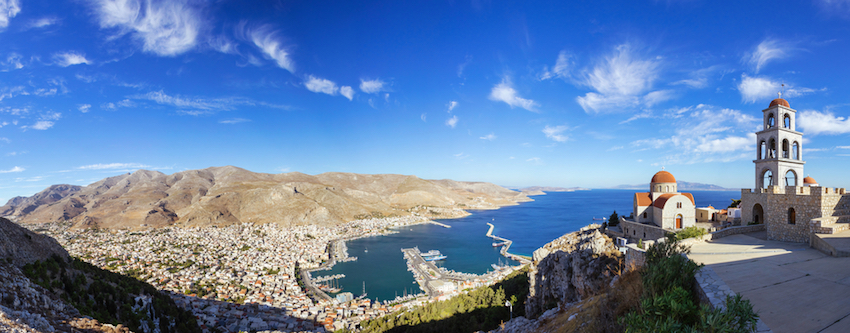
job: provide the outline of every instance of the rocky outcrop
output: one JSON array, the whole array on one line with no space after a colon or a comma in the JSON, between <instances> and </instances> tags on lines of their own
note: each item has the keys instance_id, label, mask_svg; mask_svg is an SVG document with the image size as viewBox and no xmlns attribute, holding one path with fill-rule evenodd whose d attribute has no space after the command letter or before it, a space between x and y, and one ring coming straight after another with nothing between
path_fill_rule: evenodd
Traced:
<instances>
[{"instance_id":1,"label":"rocky outcrop","mask_svg":"<svg viewBox=\"0 0 850 333\"><path fill-rule=\"evenodd\" d=\"M64 258L68 258L68 253L56 240L51 237L30 231L4 218L0 218L0 260L6 260L19 267L37 260L43 260L55 255Z\"/></svg>"},{"instance_id":2,"label":"rocky outcrop","mask_svg":"<svg viewBox=\"0 0 850 333\"><path fill-rule=\"evenodd\" d=\"M567 304L582 300L601 292L618 273L622 256L609 237L602 233L600 225L594 224L558 238L538 249L533 254L533 263L529 270L530 288L526 305L526 313L531 319L541 313L556 306L562 307Z\"/></svg>"},{"instance_id":3,"label":"rocky outcrop","mask_svg":"<svg viewBox=\"0 0 850 333\"><path fill-rule=\"evenodd\" d=\"M531 200L524 194L488 183L445 180L424 180L415 176L387 174L371 175L344 173L326 173L314 176L296 172L277 174L257 173L231 166L179 172L169 176L157 171L140 170L133 173L110 177L78 189L64 185L51 187L29 198L15 198L0 209L19 223L71 222L77 228L99 227L107 228L157 227L177 224L187 226L225 225L247 222L258 223L276 223L286 226L311 224L334 225L361 218L388 216L404 216L417 214L429 217L449 218L467 215L464 209L492 209ZM429 209L413 210L417 207L429 207Z\"/></svg>"}]
</instances>

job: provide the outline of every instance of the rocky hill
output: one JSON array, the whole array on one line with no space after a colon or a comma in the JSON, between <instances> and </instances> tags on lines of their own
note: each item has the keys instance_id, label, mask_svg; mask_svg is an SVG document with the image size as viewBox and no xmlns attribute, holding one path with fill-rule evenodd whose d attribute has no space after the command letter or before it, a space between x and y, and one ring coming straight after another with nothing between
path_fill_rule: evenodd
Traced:
<instances>
[{"instance_id":1,"label":"rocky hill","mask_svg":"<svg viewBox=\"0 0 850 333\"><path fill-rule=\"evenodd\" d=\"M716 185L681 181L677 181L677 187L678 191L736 191L741 189L733 188L726 188ZM645 184L629 185L621 185L613 187L611 188L615 189L623 189L644 190L648 189L650 186L649 182Z\"/></svg>"},{"instance_id":2,"label":"rocky hill","mask_svg":"<svg viewBox=\"0 0 850 333\"><path fill-rule=\"evenodd\" d=\"M526 195L489 183L446 180L426 180L413 176L388 174L372 175L345 173L326 173L313 176L295 172L280 174L257 173L231 166L184 171L168 175L156 171L140 170L136 172L107 178L84 187L68 185L54 185L31 197L11 199L5 206L0 207L0 214L21 223L69 222L75 227L125 228L166 226L175 224L187 226L225 225L245 222L262 223L276 223L287 226L311 224L332 225L369 217L419 215L434 217L460 217L468 214L463 209L492 209L531 200Z\"/></svg>"},{"instance_id":3,"label":"rocky hill","mask_svg":"<svg viewBox=\"0 0 850 333\"><path fill-rule=\"evenodd\" d=\"M8 262L19 267L40 260L44 260L53 256L57 256L61 258L66 258L70 255L56 240L48 236L33 232L27 229L23 228L4 218L0 218L0 259L4 259Z\"/></svg>"}]
</instances>

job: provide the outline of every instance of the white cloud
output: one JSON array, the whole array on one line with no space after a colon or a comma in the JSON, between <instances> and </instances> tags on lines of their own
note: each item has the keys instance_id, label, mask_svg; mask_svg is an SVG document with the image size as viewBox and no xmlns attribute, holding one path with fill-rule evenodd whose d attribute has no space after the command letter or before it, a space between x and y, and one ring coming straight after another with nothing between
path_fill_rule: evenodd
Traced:
<instances>
[{"instance_id":1,"label":"white cloud","mask_svg":"<svg viewBox=\"0 0 850 333\"><path fill-rule=\"evenodd\" d=\"M626 148L623 146L616 146L612 147L605 151L611 151L620 150Z\"/></svg>"},{"instance_id":2,"label":"white cloud","mask_svg":"<svg viewBox=\"0 0 850 333\"><path fill-rule=\"evenodd\" d=\"M744 60L754 68L755 73L758 73L768 62L788 57L791 50L793 50L793 44L789 42L785 42L774 39L766 39L758 44L753 52L747 55Z\"/></svg>"},{"instance_id":3,"label":"white cloud","mask_svg":"<svg viewBox=\"0 0 850 333\"><path fill-rule=\"evenodd\" d=\"M108 164L94 164L77 167L76 169L81 170L96 170L117 169L135 169L150 168L150 166L137 163L110 163Z\"/></svg>"},{"instance_id":4,"label":"white cloud","mask_svg":"<svg viewBox=\"0 0 850 333\"><path fill-rule=\"evenodd\" d=\"M86 113L90 111L91 105L89 104L83 104L78 106L78 110L82 112L82 113Z\"/></svg>"},{"instance_id":5,"label":"white cloud","mask_svg":"<svg viewBox=\"0 0 850 333\"><path fill-rule=\"evenodd\" d=\"M335 95L339 89L334 82L330 81L330 80L318 78L310 75L307 80L304 84L307 89L313 92L320 93L324 93L330 95Z\"/></svg>"},{"instance_id":6,"label":"white cloud","mask_svg":"<svg viewBox=\"0 0 850 333\"><path fill-rule=\"evenodd\" d=\"M0 0L0 30L6 28L9 24L10 19L16 16L20 11L20 4L19 0Z\"/></svg>"},{"instance_id":7,"label":"white cloud","mask_svg":"<svg viewBox=\"0 0 850 333\"><path fill-rule=\"evenodd\" d=\"M462 152L461 153L455 154L453 156L458 159L464 159L468 157L469 157L469 155Z\"/></svg>"},{"instance_id":8,"label":"white cloud","mask_svg":"<svg viewBox=\"0 0 850 333\"><path fill-rule=\"evenodd\" d=\"M593 88L596 92L590 92L583 96L579 96L576 100L586 112L598 112L614 110L628 110L643 104L649 106L669 99L670 93L649 92L646 96L642 96L652 88L653 82L657 79L661 63L659 58L649 59L638 59L632 52L629 43L617 46L614 53L606 57L590 71L584 75L583 85Z\"/></svg>"},{"instance_id":9,"label":"white cloud","mask_svg":"<svg viewBox=\"0 0 850 333\"><path fill-rule=\"evenodd\" d=\"M247 34L249 38L257 47L261 49L266 57L276 62L279 67L287 70L294 74L295 68L294 62L291 58L290 52L283 46L277 35L277 31L275 31L268 25L264 25L254 29L250 29Z\"/></svg>"},{"instance_id":10,"label":"white cloud","mask_svg":"<svg viewBox=\"0 0 850 333\"><path fill-rule=\"evenodd\" d=\"M204 23L198 10L190 5L185 1L178 0L166 1L140 0L94 0L95 11L99 17L99 23L102 28L117 28L119 36L129 33L136 39L143 43L143 50L162 56L173 56L191 50L196 44L199 35Z\"/></svg>"},{"instance_id":11,"label":"white cloud","mask_svg":"<svg viewBox=\"0 0 850 333\"><path fill-rule=\"evenodd\" d=\"M248 122L252 121L250 119L240 118L235 118L233 119L222 120L218 122L220 123L223 124L236 124L241 123Z\"/></svg>"},{"instance_id":12,"label":"white cloud","mask_svg":"<svg viewBox=\"0 0 850 333\"><path fill-rule=\"evenodd\" d=\"M520 107L533 112L537 112L535 108L540 105L533 100L520 97L517 92L513 87L508 77L504 77L502 82L493 87L489 96L489 100L505 102L512 108L515 107Z\"/></svg>"},{"instance_id":13,"label":"white cloud","mask_svg":"<svg viewBox=\"0 0 850 333\"><path fill-rule=\"evenodd\" d=\"M544 67L543 72L540 76L540 80L545 80L556 77L564 79L568 79L570 76L570 67L569 56L565 50L562 50L559 54L554 66L550 71L548 67Z\"/></svg>"},{"instance_id":14,"label":"white cloud","mask_svg":"<svg viewBox=\"0 0 850 333\"><path fill-rule=\"evenodd\" d=\"M448 110L448 112L451 113L454 108L457 107L458 103L459 102L454 101L450 101L448 105L447 104Z\"/></svg>"},{"instance_id":15,"label":"white cloud","mask_svg":"<svg viewBox=\"0 0 850 333\"><path fill-rule=\"evenodd\" d=\"M716 65L690 72L690 78L677 81L672 84L677 85L686 85L692 88L699 89L704 88L708 86L709 76L716 72L721 71L721 67L717 65Z\"/></svg>"},{"instance_id":16,"label":"white cloud","mask_svg":"<svg viewBox=\"0 0 850 333\"><path fill-rule=\"evenodd\" d=\"M850 119L845 117L835 116L832 112L826 111L822 112L813 110L806 110L799 113L797 117L797 124L803 129L806 134L814 135L823 134L843 134L850 133Z\"/></svg>"},{"instance_id":17,"label":"white cloud","mask_svg":"<svg viewBox=\"0 0 850 333\"><path fill-rule=\"evenodd\" d=\"M538 157L533 157L528 159L527 158L526 162L532 162L536 164L538 164L542 163L542 160Z\"/></svg>"},{"instance_id":18,"label":"white cloud","mask_svg":"<svg viewBox=\"0 0 850 333\"><path fill-rule=\"evenodd\" d=\"M74 65L83 64L91 64L91 61L85 58L85 55L72 51L68 52L54 54L53 57L56 64L62 67L66 67Z\"/></svg>"},{"instance_id":19,"label":"white cloud","mask_svg":"<svg viewBox=\"0 0 850 333\"><path fill-rule=\"evenodd\" d=\"M453 128L455 128L459 120L457 116L455 115L450 118L446 120L445 124L450 127Z\"/></svg>"},{"instance_id":20,"label":"white cloud","mask_svg":"<svg viewBox=\"0 0 850 333\"><path fill-rule=\"evenodd\" d=\"M551 127L547 125L542 131L546 137L554 141L559 142L565 142L569 140L569 137L561 134L569 128L564 125L554 126L556 127Z\"/></svg>"},{"instance_id":21,"label":"white cloud","mask_svg":"<svg viewBox=\"0 0 850 333\"><path fill-rule=\"evenodd\" d=\"M750 77L743 73L741 82L738 86L738 89L742 96L742 100L749 103L753 103L759 100L769 98L772 96L777 96L777 94L781 89L781 84L764 77Z\"/></svg>"},{"instance_id":22,"label":"white cloud","mask_svg":"<svg viewBox=\"0 0 850 333\"><path fill-rule=\"evenodd\" d=\"M659 162L664 165L683 164L718 161L725 162L751 158L755 145L756 137L752 130L758 127L759 122L755 117L737 110L723 109L703 104L692 107L681 108L670 111L668 116L661 119L668 119L673 122L657 125L675 129L669 137L643 139L632 142L631 146L637 151L654 150L660 150L662 155Z\"/></svg>"},{"instance_id":23,"label":"white cloud","mask_svg":"<svg viewBox=\"0 0 850 333\"><path fill-rule=\"evenodd\" d=\"M46 27L57 24L59 21L59 19L54 17L44 17L39 19L31 21L28 25L28 28L32 29L33 28L41 28Z\"/></svg>"},{"instance_id":24,"label":"white cloud","mask_svg":"<svg viewBox=\"0 0 850 333\"><path fill-rule=\"evenodd\" d=\"M369 80L361 79L361 83L359 87L362 92L367 93L377 93L383 90L386 83L379 79Z\"/></svg>"},{"instance_id":25,"label":"white cloud","mask_svg":"<svg viewBox=\"0 0 850 333\"><path fill-rule=\"evenodd\" d=\"M41 130L45 130L50 128L54 125L54 121L49 121L43 120L37 122L31 126L27 127L32 129Z\"/></svg>"},{"instance_id":26,"label":"white cloud","mask_svg":"<svg viewBox=\"0 0 850 333\"><path fill-rule=\"evenodd\" d=\"M420 115L420 119L424 122L428 121L426 120L427 118L427 114L425 113L423 113Z\"/></svg>"},{"instance_id":27,"label":"white cloud","mask_svg":"<svg viewBox=\"0 0 850 333\"><path fill-rule=\"evenodd\" d=\"M343 86L341 87L340 88L340 94L345 97L349 99L350 101L353 100L354 95L355 93L352 87L348 86Z\"/></svg>"},{"instance_id":28,"label":"white cloud","mask_svg":"<svg viewBox=\"0 0 850 333\"><path fill-rule=\"evenodd\" d=\"M25 169L18 166L16 166L12 168L7 170L0 170L0 173L13 173L25 171Z\"/></svg>"},{"instance_id":29,"label":"white cloud","mask_svg":"<svg viewBox=\"0 0 850 333\"><path fill-rule=\"evenodd\" d=\"M496 139L498 137L495 134L491 133L490 134L480 137L480 139L485 140L492 141Z\"/></svg>"},{"instance_id":30,"label":"white cloud","mask_svg":"<svg viewBox=\"0 0 850 333\"><path fill-rule=\"evenodd\" d=\"M225 111L235 109L236 105L256 105L258 104L266 106L273 107L275 106L256 102L242 98L216 98L210 99L206 98L179 96L168 95L161 90L139 95L130 96L130 98L148 100L164 105L168 105L183 109L192 109L206 111ZM118 106L129 106L126 102L130 100L120 101ZM107 104L115 108L112 102Z\"/></svg>"},{"instance_id":31,"label":"white cloud","mask_svg":"<svg viewBox=\"0 0 850 333\"><path fill-rule=\"evenodd\" d=\"M837 149L850 149L850 146L836 146ZM811 149L806 149L809 150Z\"/></svg>"}]
</instances>

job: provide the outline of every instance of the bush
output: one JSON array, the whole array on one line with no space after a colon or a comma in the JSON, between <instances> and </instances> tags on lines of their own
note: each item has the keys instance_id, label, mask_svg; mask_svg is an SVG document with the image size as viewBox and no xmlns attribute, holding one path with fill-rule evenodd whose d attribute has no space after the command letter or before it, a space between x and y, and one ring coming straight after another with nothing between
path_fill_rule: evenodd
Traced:
<instances>
[{"instance_id":1,"label":"bush","mask_svg":"<svg viewBox=\"0 0 850 333\"><path fill-rule=\"evenodd\" d=\"M613 227L618 225L619 223L619 217L615 210L610 216L608 220L608 226L609 226Z\"/></svg>"},{"instance_id":2,"label":"bush","mask_svg":"<svg viewBox=\"0 0 850 333\"><path fill-rule=\"evenodd\" d=\"M702 236L708 233L706 230L702 228L694 226L690 226L692 227L687 227L676 233L677 240L683 240L689 238L693 238Z\"/></svg>"}]
</instances>

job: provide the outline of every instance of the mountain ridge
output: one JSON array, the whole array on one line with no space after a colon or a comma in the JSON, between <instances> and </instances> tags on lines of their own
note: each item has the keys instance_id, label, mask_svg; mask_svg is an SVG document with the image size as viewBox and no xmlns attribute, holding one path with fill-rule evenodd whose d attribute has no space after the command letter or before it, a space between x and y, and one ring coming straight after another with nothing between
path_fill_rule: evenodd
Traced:
<instances>
[{"instance_id":1,"label":"mountain ridge","mask_svg":"<svg viewBox=\"0 0 850 333\"><path fill-rule=\"evenodd\" d=\"M158 171L144 170L105 178L87 186L53 185L30 197L15 197L0 208L0 216L7 216L20 223L70 222L74 228L102 227L109 228L159 227L173 225L193 226L226 225L248 222L259 223L277 223L283 225L302 225L306 224L333 225L347 222L358 218L417 215L429 217L451 218L468 215L465 209L492 209L531 200L525 194L484 182L466 182L450 180L425 180L412 175L384 174L376 175L330 172L312 176L298 172L275 174L257 173L233 166L224 166L184 171L168 175Z\"/></svg>"}]
</instances>

